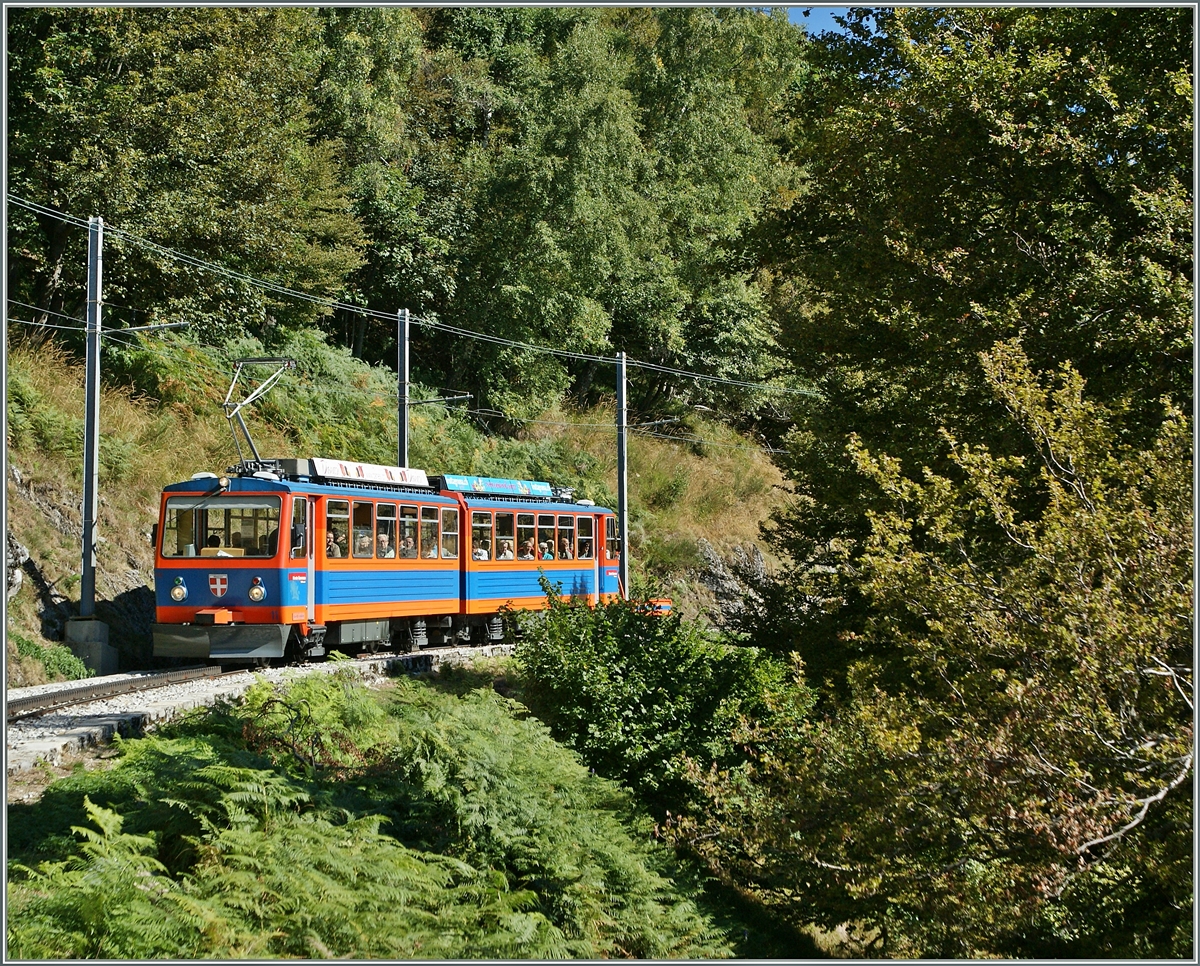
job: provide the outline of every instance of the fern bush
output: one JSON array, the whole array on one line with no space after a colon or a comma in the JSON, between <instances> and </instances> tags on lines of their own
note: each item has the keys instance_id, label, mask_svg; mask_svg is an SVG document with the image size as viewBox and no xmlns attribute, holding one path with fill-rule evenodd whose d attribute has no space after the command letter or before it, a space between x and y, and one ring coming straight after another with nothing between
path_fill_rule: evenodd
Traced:
<instances>
[{"instance_id":1,"label":"fern bush","mask_svg":"<svg viewBox=\"0 0 1200 966\"><path fill-rule=\"evenodd\" d=\"M426 685L402 682L388 710L348 673L301 677L280 691L260 682L242 704L199 710L148 738L120 743L121 759L110 771L80 772L50 786L39 804L9 807L8 953L17 959L288 958L441 959L728 955L723 937L662 870L668 855L645 844L646 829L631 830L621 819L624 800L614 785L593 777L518 706L485 691L458 697L434 693Z\"/></svg>"},{"instance_id":2,"label":"fern bush","mask_svg":"<svg viewBox=\"0 0 1200 966\"><path fill-rule=\"evenodd\" d=\"M61 409L37 389L19 364L9 369L7 391L8 417L8 432L12 447L35 447L46 454L72 459L82 459L84 428L83 420Z\"/></svg>"},{"instance_id":3,"label":"fern bush","mask_svg":"<svg viewBox=\"0 0 1200 966\"><path fill-rule=\"evenodd\" d=\"M532 897L496 887L495 877L448 857L419 854L379 832L379 817L341 818L295 810L296 796L280 783L232 773L205 776L226 790L219 800L221 817L202 816L197 860L184 876L172 878L157 857L158 835L123 833L123 816L84 800L88 815L97 828L75 827L82 840L79 852L62 862L13 871L29 875L20 886L10 888L9 952L18 958L331 958L341 956L380 959L402 958L553 957L564 950L551 928L524 911ZM172 800L179 808L189 809L187 801Z\"/></svg>"},{"instance_id":4,"label":"fern bush","mask_svg":"<svg viewBox=\"0 0 1200 966\"><path fill-rule=\"evenodd\" d=\"M543 723L521 716L524 707L489 690L478 690L459 700L402 682L394 712L403 724L400 743L390 769L395 781L397 828L401 839L421 848L451 849L478 866L507 870L512 889L530 890L536 897L535 909L563 933L567 954L576 957L696 958L730 955L726 940L695 907L691 893L666 876L669 853L649 845L649 828L635 824L631 832L627 798L613 783L590 774L575 756L556 743Z\"/></svg>"},{"instance_id":5,"label":"fern bush","mask_svg":"<svg viewBox=\"0 0 1200 966\"><path fill-rule=\"evenodd\" d=\"M74 680L86 678L95 673L87 668L83 661L74 655L69 648L61 645L40 645L30 640L19 633L10 629L9 636L14 643L19 655L33 658L43 665L50 680Z\"/></svg>"},{"instance_id":6,"label":"fern bush","mask_svg":"<svg viewBox=\"0 0 1200 966\"><path fill-rule=\"evenodd\" d=\"M154 339L127 343L113 340L105 348L105 379L110 382L129 386L136 392L167 404L182 404L199 410L211 406L218 412L228 386L231 370L224 355L213 348L201 345L189 336L164 332ZM256 351L246 351L247 356L265 354L260 345Z\"/></svg>"}]
</instances>

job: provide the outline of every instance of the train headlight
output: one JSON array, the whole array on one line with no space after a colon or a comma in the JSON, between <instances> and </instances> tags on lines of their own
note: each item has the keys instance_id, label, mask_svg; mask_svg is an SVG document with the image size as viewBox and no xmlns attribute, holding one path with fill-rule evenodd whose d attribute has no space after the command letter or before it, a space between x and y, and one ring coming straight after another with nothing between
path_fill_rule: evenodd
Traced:
<instances>
[{"instance_id":1,"label":"train headlight","mask_svg":"<svg viewBox=\"0 0 1200 966\"><path fill-rule=\"evenodd\" d=\"M256 603L260 602L266 597L266 590L262 583L261 578L255 576L248 591L248 596L250 600Z\"/></svg>"},{"instance_id":2,"label":"train headlight","mask_svg":"<svg viewBox=\"0 0 1200 966\"><path fill-rule=\"evenodd\" d=\"M188 593L182 577L176 577L174 583L169 592L171 599L177 602L181 602L186 600Z\"/></svg>"}]
</instances>

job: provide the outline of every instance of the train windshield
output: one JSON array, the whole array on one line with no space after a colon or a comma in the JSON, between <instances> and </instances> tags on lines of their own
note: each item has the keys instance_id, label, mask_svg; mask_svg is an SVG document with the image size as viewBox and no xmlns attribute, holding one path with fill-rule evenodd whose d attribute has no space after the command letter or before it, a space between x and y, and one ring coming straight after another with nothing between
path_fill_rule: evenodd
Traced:
<instances>
[{"instance_id":1,"label":"train windshield","mask_svg":"<svg viewBox=\"0 0 1200 966\"><path fill-rule=\"evenodd\" d=\"M162 553L164 557L226 556L275 556L281 510L280 496L215 495L169 497L167 501L162 526Z\"/></svg>"}]
</instances>

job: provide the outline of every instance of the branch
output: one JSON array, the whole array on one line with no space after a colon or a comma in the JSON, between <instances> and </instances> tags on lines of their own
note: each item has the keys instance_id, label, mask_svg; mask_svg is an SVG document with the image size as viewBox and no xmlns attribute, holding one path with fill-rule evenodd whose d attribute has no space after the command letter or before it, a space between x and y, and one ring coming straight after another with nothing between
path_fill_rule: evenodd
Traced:
<instances>
[{"instance_id":1,"label":"branch","mask_svg":"<svg viewBox=\"0 0 1200 966\"><path fill-rule=\"evenodd\" d=\"M1088 791L1098 795L1102 794L1101 790L1091 785L1083 779L1079 777L1070 775L1067 771L1053 764L1047 759L1036 745L1031 745L1035 755L1042 763L1047 768L1052 772L1072 781Z\"/></svg>"},{"instance_id":2,"label":"branch","mask_svg":"<svg viewBox=\"0 0 1200 966\"><path fill-rule=\"evenodd\" d=\"M1185 780L1192 767L1194 752L1190 752L1186 757L1184 768L1167 786L1151 797L1144 799L1136 800L1133 804L1142 804L1141 809L1131 822L1109 835L1089 841L1076 849L1076 854L1081 855L1094 847L1122 837L1128 832L1142 823L1146 816L1152 804L1162 800Z\"/></svg>"},{"instance_id":3,"label":"branch","mask_svg":"<svg viewBox=\"0 0 1200 966\"><path fill-rule=\"evenodd\" d=\"M810 860L819 867L830 870L854 873L859 873L860 870L848 867L827 863L813 856Z\"/></svg>"},{"instance_id":4,"label":"branch","mask_svg":"<svg viewBox=\"0 0 1200 966\"><path fill-rule=\"evenodd\" d=\"M1144 674L1155 676L1170 676L1178 692L1190 710L1194 710L1193 702L1184 691L1180 684L1178 669L1169 666L1155 656L1151 656L1154 661L1162 670L1147 668L1142 669ZM1190 673L1191 668L1184 668L1185 672Z\"/></svg>"}]
</instances>

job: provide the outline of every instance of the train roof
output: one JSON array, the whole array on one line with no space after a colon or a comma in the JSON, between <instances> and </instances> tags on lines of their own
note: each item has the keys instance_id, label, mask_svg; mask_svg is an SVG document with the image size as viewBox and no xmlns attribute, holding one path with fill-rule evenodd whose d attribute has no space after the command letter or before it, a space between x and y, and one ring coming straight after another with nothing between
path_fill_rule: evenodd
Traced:
<instances>
[{"instance_id":1,"label":"train roof","mask_svg":"<svg viewBox=\"0 0 1200 966\"><path fill-rule=\"evenodd\" d=\"M449 474L429 476L423 470L314 457L305 459L281 459L246 461L229 468L224 478L208 472L195 473L191 479L163 487L165 492L203 492L217 485L232 491L260 490L290 492L302 487L305 492L337 493L341 492L411 494L447 502L455 502L442 491L461 495L471 507L521 505L563 512L596 507L591 501L575 501L573 489L553 486L547 482ZM596 512L612 512L597 506Z\"/></svg>"}]
</instances>

